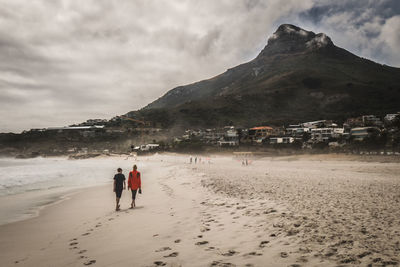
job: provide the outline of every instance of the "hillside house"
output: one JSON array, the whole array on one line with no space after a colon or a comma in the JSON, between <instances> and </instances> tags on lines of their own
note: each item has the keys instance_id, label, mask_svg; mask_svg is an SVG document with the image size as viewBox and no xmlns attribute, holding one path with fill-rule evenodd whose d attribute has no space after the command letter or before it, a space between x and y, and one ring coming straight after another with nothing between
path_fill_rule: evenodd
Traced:
<instances>
[{"instance_id":1,"label":"hillside house","mask_svg":"<svg viewBox=\"0 0 400 267\"><path fill-rule=\"evenodd\" d=\"M327 142L334 138L338 138L344 134L344 128L317 128L315 129L311 129L311 140L315 142Z\"/></svg>"},{"instance_id":2,"label":"hillside house","mask_svg":"<svg viewBox=\"0 0 400 267\"><path fill-rule=\"evenodd\" d=\"M383 125L383 123L380 118L379 118L374 115L365 115L363 116L362 117L363 125L366 126L379 126L379 127Z\"/></svg>"},{"instance_id":3,"label":"hillside house","mask_svg":"<svg viewBox=\"0 0 400 267\"><path fill-rule=\"evenodd\" d=\"M346 128L363 127L364 125L362 117L357 117L353 118L348 118L345 122L343 126Z\"/></svg>"},{"instance_id":4,"label":"hillside house","mask_svg":"<svg viewBox=\"0 0 400 267\"><path fill-rule=\"evenodd\" d=\"M239 145L239 135L237 131L233 126L229 126L224 128L225 132L224 137L224 141L232 142L232 144L237 145Z\"/></svg>"},{"instance_id":5,"label":"hillside house","mask_svg":"<svg viewBox=\"0 0 400 267\"><path fill-rule=\"evenodd\" d=\"M261 140L265 139L269 137L274 134L274 130L272 127L266 126L257 126L259 127L254 127L249 129L248 133L248 137L252 140L254 141Z\"/></svg>"},{"instance_id":6,"label":"hillside house","mask_svg":"<svg viewBox=\"0 0 400 267\"><path fill-rule=\"evenodd\" d=\"M222 141L224 137L225 133L224 131L216 129L207 129L204 131L203 140L205 142L211 144L217 144L218 141Z\"/></svg>"},{"instance_id":7,"label":"hillside house","mask_svg":"<svg viewBox=\"0 0 400 267\"><path fill-rule=\"evenodd\" d=\"M289 127L285 129L285 135L293 137L301 137L305 134L303 133L308 133L310 132L310 128L305 128L300 126L302 125L289 125Z\"/></svg>"},{"instance_id":8,"label":"hillside house","mask_svg":"<svg viewBox=\"0 0 400 267\"><path fill-rule=\"evenodd\" d=\"M384 117L384 121L386 122L390 122L389 123L393 121L398 117L400 117L400 112L393 114L388 114Z\"/></svg>"},{"instance_id":9,"label":"hillside house","mask_svg":"<svg viewBox=\"0 0 400 267\"><path fill-rule=\"evenodd\" d=\"M378 128L374 127L357 127L359 128L355 128L351 129L350 135L353 140L358 141L362 141L367 137L372 135L373 134L379 134L380 132L380 130Z\"/></svg>"},{"instance_id":10,"label":"hillside house","mask_svg":"<svg viewBox=\"0 0 400 267\"><path fill-rule=\"evenodd\" d=\"M301 127L306 128L317 128L324 127L327 121L325 120L318 120L320 121L315 121L300 123Z\"/></svg>"}]
</instances>

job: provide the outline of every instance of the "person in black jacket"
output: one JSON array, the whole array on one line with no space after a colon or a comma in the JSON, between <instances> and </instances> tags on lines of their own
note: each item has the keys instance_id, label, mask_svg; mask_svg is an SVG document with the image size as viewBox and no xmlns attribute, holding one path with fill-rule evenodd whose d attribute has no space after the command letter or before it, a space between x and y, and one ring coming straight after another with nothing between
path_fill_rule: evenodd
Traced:
<instances>
[{"instance_id":1,"label":"person in black jacket","mask_svg":"<svg viewBox=\"0 0 400 267\"><path fill-rule=\"evenodd\" d=\"M113 191L115 192L116 196L116 211L119 211L120 209L120 204L119 204L122 193L123 190L126 189L125 177L123 173L122 175L122 169L120 168L117 169L118 173L114 175Z\"/></svg>"}]
</instances>

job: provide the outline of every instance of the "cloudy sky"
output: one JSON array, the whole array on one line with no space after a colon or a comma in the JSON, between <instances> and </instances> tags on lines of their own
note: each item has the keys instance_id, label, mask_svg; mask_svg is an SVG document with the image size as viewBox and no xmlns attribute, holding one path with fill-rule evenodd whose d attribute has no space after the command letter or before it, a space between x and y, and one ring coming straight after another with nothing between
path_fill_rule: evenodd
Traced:
<instances>
[{"instance_id":1,"label":"cloudy sky","mask_svg":"<svg viewBox=\"0 0 400 267\"><path fill-rule=\"evenodd\" d=\"M281 23L290 23L315 32L323 32L330 36L335 44L363 57L369 58L380 63L400 67L400 1L396 0L284 0L129 0L66 0L62 1L52 0L0 0L0 132L19 132L25 129L53 126L62 126L92 118L109 118L144 106L174 87L214 76L229 68L254 58L266 44L268 38Z\"/></svg>"}]
</instances>

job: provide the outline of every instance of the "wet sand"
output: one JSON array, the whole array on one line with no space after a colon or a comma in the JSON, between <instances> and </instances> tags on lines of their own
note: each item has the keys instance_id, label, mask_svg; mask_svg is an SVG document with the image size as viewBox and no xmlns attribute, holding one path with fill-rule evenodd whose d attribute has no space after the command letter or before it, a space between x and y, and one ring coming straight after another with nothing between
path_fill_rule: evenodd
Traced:
<instances>
[{"instance_id":1,"label":"wet sand","mask_svg":"<svg viewBox=\"0 0 400 267\"><path fill-rule=\"evenodd\" d=\"M111 185L81 190L59 203L47 207L41 211L39 216L27 220L0 226L0 256L1 266L233 266L365 266L396 266L400 261L400 164L394 163L344 161L298 157L282 158L265 158L254 161L248 166L242 166L240 161L227 157L212 158L210 163L188 164L188 157L159 156L151 159L146 168L141 170L143 178L143 194L138 196L136 209L128 209L130 202L130 192L124 191L120 212L114 212L114 198Z\"/></svg>"}]
</instances>

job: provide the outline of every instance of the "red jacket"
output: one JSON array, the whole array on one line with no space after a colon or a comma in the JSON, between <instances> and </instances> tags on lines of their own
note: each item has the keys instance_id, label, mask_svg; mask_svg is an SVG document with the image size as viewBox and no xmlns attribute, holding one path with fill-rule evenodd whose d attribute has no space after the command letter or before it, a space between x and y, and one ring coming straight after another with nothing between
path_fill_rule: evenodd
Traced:
<instances>
[{"instance_id":1,"label":"red jacket","mask_svg":"<svg viewBox=\"0 0 400 267\"><path fill-rule=\"evenodd\" d=\"M140 172L134 170L129 173L128 184L128 189L137 190L139 188L141 188L141 178Z\"/></svg>"}]
</instances>

